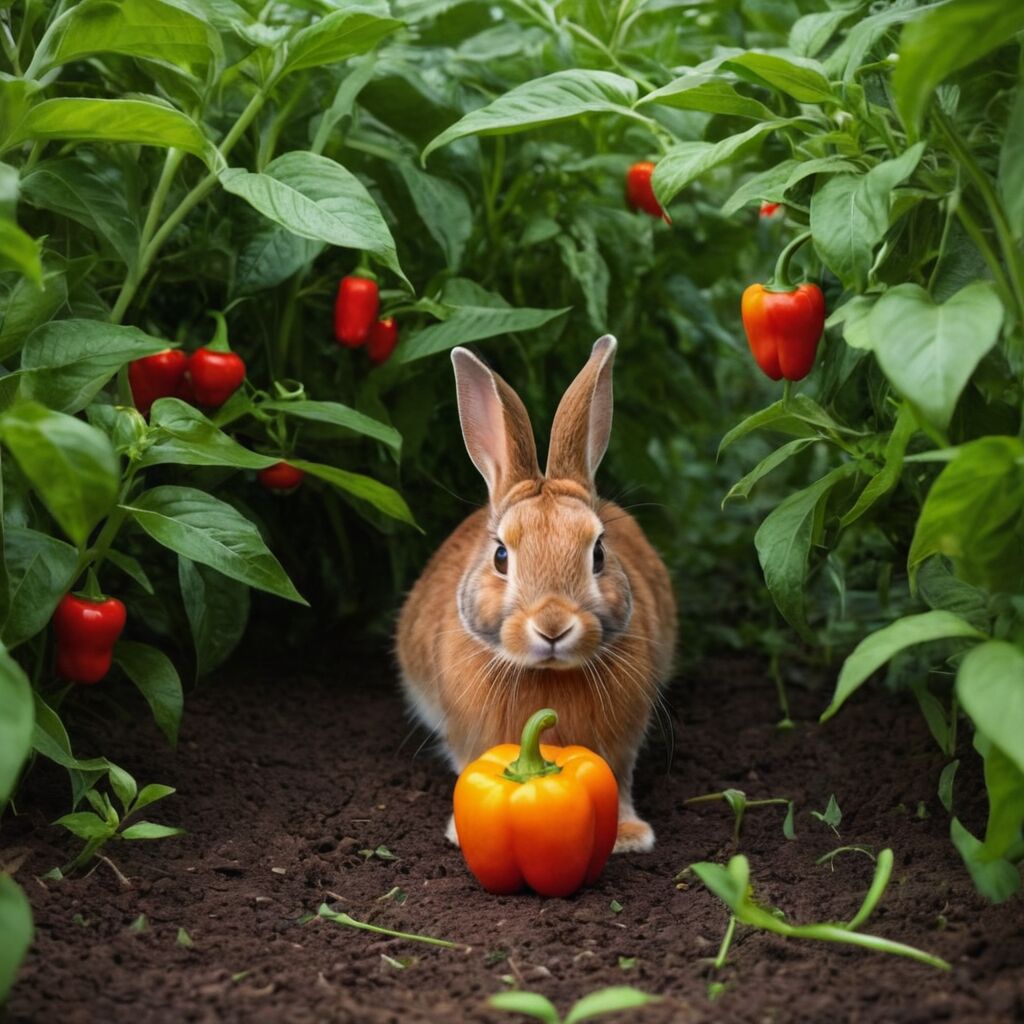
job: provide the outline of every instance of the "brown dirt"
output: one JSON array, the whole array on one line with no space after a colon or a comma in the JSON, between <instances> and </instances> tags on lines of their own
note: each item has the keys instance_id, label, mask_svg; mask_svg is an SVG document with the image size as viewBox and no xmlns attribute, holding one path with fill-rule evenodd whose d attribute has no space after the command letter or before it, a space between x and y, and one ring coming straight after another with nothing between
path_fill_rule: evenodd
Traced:
<instances>
[{"instance_id":1,"label":"brown dirt","mask_svg":"<svg viewBox=\"0 0 1024 1024\"><path fill-rule=\"evenodd\" d=\"M35 771L21 805L33 809L6 826L6 846L31 850L17 875L34 905L38 937L9 1003L10 1022L95 1022L384 1022L521 1020L486 1009L486 996L507 989L507 976L552 998L563 1011L579 996L603 986L627 983L664 997L662 1004L617 1018L646 1022L783 1021L988 1022L1024 1019L1024 916L1020 899L992 908L976 895L948 839L948 820L934 794L942 762L915 709L875 694L855 701L827 728L812 724L825 692L795 694L798 729L778 732L772 687L753 662L730 660L707 662L672 689L676 749L668 771L664 738L655 736L638 775L638 803L659 834L655 853L614 858L597 886L567 901L487 896L442 839L453 781L444 765L409 732L387 663L377 660L339 680L282 674L258 678L240 672L192 696L178 753L166 750L148 725L103 745L141 780L176 784L179 795L154 808L154 819L187 827L184 839L119 845L108 852L131 884L123 889L106 864L84 877L53 883L38 878L72 853L71 838L45 823L65 811L66 782L45 767ZM727 922L724 906L698 883L677 887L676 873L696 860L725 861L732 851L730 815L723 804L686 808L684 798L730 786L756 797L785 796L797 800L797 840L784 840L777 806L748 811L741 842L760 899L783 908L792 922L848 918L857 907L873 872L868 858L853 852L837 859L833 870L814 861L843 842L893 847L897 861L890 890L866 930L926 948L954 964L949 975L903 959L818 943L789 941L740 928L726 969L716 973L709 966ZM469 943L468 953L383 938L324 921L301 922L324 899L362 920ZM985 808L979 773L961 767L957 809L978 828ZM833 791L842 807L841 841L807 812L822 809ZM398 860L365 859L358 851L384 844ZM381 899L397 885L408 895L403 903ZM715 1002L707 994L713 979L727 986ZM128 927L142 913L150 924L142 934ZM179 927L189 932L191 949L176 943ZM414 959L401 970L382 957Z\"/></svg>"}]
</instances>

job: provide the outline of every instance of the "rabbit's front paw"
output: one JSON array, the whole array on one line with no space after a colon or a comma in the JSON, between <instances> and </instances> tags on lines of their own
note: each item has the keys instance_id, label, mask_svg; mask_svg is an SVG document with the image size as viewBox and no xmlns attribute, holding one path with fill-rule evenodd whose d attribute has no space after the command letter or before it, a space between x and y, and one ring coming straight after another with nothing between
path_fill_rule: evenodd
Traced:
<instances>
[{"instance_id":1,"label":"rabbit's front paw","mask_svg":"<svg viewBox=\"0 0 1024 1024\"><path fill-rule=\"evenodd\" d=\"M459 840L454 821L454 815L452 815L446 828L445 833L446 839L454 846L459 847L460 845Z\"/></svg>"},{"instance_id":2,"label":"rabbit's front paw","mask_svg":"<svg viewBox=\"0 0 1024 1024\"><path fill-rule=\"evenodd\" d=\"M619 821L617 835L613 853L649 852L654 848L655 838L653 830L649 824L637 818L630 818Z\"/></svg>"}]
</instances>

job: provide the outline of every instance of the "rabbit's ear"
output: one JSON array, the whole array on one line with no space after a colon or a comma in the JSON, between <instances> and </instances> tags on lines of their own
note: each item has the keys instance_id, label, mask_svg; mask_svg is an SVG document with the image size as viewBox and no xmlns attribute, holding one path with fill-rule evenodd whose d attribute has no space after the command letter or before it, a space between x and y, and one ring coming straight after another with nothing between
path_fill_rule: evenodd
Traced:
<instances>
[{"instance_id":1,"label":"rabbit's ear","mask_svg":"<svg viewBox=\"0 0 1024 1024\"><path fill-rule=\"evenodd\" d=\"M505 381L465 348L457 347L451 353L455 374L458 405L463 438L470 457L486 481L492 503L497 504L513 485L523 480L539 478L540 474L534 438L526 409L518 396Z\"/></svg>"},{"instance_id":2,"label":"rabbit's ear","mask_svg":"<svg viewBox=\"0 0 1024 1024\"><path fill-rule=\"evenodd\" d=\"M593 491L595 473L607 448L611 429L613 400L612 369L617 342L612 335L604 335L595 342L589 360L570 386L560 402L553 421L546 473L547 478L571 478Z\"/></svg>"}]
</instances>

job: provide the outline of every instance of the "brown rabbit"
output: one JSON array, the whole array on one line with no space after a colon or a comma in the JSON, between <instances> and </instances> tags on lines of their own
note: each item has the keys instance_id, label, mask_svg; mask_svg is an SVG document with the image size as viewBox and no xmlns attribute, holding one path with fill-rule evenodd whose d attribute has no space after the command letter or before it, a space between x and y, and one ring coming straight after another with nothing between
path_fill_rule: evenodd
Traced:
<instances>
[{"instance_id":1,"label":"brown rabbit","mask_svg":"<svg viewBox=\"0 0 1024 1024\"><path fill-rule=\"evenodd\" d=\"M462 432L470 457L488 484L490 505L469 516L440 547L407 598L398 624L398 653L405 691L417 715L443 739L456 771L493 744L517 742L526 718L540 707L555 707L560 721L544 740L552 744L582 744L600 753L610 764L621 786L617 852L651 850L655 833L634 811L631 794L632 771L661 685L671 670L676 629L675 606L667 570L633 518L619 507L596 497L594 475L608 445L612 415L612 367L617 341L607 334L594 344L590 358L564 396L554 417L546 473L540 472L532 431L524 405L509 385L463 347L452 351ZM446 835L459 842L451 821Z\"/></svg>"}]
</instances>

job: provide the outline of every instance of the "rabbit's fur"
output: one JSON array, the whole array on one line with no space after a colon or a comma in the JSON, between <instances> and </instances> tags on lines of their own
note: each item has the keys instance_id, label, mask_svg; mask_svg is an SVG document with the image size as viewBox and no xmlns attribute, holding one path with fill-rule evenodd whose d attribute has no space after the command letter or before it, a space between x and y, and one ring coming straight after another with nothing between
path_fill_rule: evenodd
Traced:
<instances>
[{"instance_id":1,"label":"rabbit's fur","mask_svg":"<svg viewBox=\"0 0 1024 1024\"><path fill-rule=\"evenodd\" d=\"M558 725L543 738L550 744L582 744L600 753L610 764L621 787L617 852L651 850L655 833L632 808L632 773L661 685L671 670L676 630L675 605L667 570L633 518L616 505L597 498L593 477L608 445L612 414L612 366L617 342L607 335L595 343L589 360L563 397L554 418L546 473L540 472L532 430L523 403L509 385L463 347L452 351L462 431L469 455L488 483L489 505L469 516L441 546L406 599L397 628L398 653L405 691L417 715L442 738L456 771L492 745L518 741L524 722L536 709L550 705L558 711ZM451 822L447 836L458 842Z\"/></svg>"}]
</instances>

